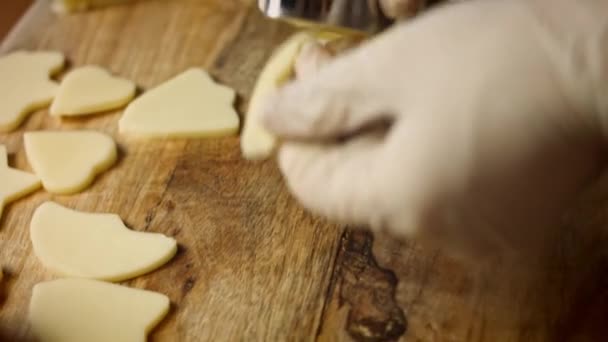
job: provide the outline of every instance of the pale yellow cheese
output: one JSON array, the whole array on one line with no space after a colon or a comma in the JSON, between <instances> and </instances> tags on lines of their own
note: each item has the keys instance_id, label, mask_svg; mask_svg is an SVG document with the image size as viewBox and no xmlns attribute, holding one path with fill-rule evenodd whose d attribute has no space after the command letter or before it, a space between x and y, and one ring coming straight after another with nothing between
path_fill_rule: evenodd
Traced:
<instances>
[{"instance_id":1,"label":"pale yellow cheese","mask_svg":"<svg viewBox=\"0 0 608 342\"><path fill-rule=\"evenodd\" d=\"M5 146L0 145L0 218L1 220L4 205L8 203L24 196L40 188L41 184L39 179L35 175L8 167L8 158Z\"/></svg>"},{"instance_id":2,"label":"pale yellow cheese","mask_svg":"<svg viewBox=\"0 0 608 342\"><path fill-rule=\"evenodd\" d=\"M53 0L52 8L55 12L62 13L70 12L83 11L93 8L119 4L124 3L132 2L134 0Z\"/></svg>"},{"instance_id":3,"label":"pale yellow cheese","mask_svg":"<svg viewBox=\"0 0 608 342\"><path fill-rule=\"evenodd\" d=\"M170 305L168 297L159 293L137 289L99 281L83 279L59 279L37 284L33 287L29 308L29 319L32 331L40 342L145 342L148 334L168 313Z\"/></svg>"},{"instance_id":4,"label":"pale yellow cheese","mask_svg":"<svg viewBox=\"0 0 608 342\"><path fill-rule=\"evenodd\" d=\"M233 107L233 103L236 95L234 90L225 86L215 83L212 79L204 70L197 68L192 68L144 94L129 104L119 122L119 129L121 133L138 137L153 138L195 138L231 135L237 132L239 127L239 117Z\"/></svg>"},{"instance_id":5,"label":"pale yellow cheese","mask_svg":"<svg viewBox=\"0 0 608 342\"><path fill-rule=\"evenodd\" d=\"M318 22L289 17L285 17L280 19L295 27L301 31L304 31L315 36L320 43L325 43L333 40L340 39L346 36L350 36L365 37L369 35L369 33L364 31L338 26L325 24Z\"/></svg>"},{"instance_id":6,"label":"pale yellow cheese","mask_svg":"<svg viewBox=\"0 0 608 342\"><path fill-rule=\"evenodd\" d=\"M262 125L260 121L269 97L273 94L283 85L289 80L293 73L294 65L300 51L301 47L307 43L316 41L315 36L306 32L300 32L293 36L280 46L271 57L262 71L254 88L250 101L241 138L241 150L244 157L249 160L260 160L268 158L272 153L277 142L276 137L266 130Z\"/></svg>"},{"instance_id":7,"label":"pale yellow cheese","mask_svg":"<svg viewBox=\"0 0 608 342\"><path fill-rule=\"evenodd\" d=\"M9 132L17 128L29 113L49 105L53 99L58 86L54 81L50 80L49 76L61 70L64 64L64 56L57 52L33 52L19 51L0 57L0 132Z\"/></svg>"},{"instance_id":8,"label":"pale yellow cheese","mask_svg":"<svg viewBox=\"0 0 608 342\"><path fill-rule=\"evenodd\" d=\"M126 79L115 77L102 68L97 66L85 66L70 71L62 80L54 100L50 108L50 114L54 116L70 116L92 114L119 108L125 105L134 97L136 88L134 83Z\"/></svg>"},{"instance_id":9,"label":"pale yellow cheese","mask_svg":"<svg viewBox=\"0 0 608 342\"><path fill-rule=\"evenodd\" d=\"M24 134L24 142L27 158L35 173L41 180L44 188L51 193L64 194L73 194L81 191L92 183L96 175L108 169L115 163L117 156L116 146L112 138L100 132L86 131L46 131L28 132Z\"/></svg>"},{"instance_id":10,"label":"pale yellow cheese","mask_svg":"<svg viewBox=\"0 0 608 342\"><path fill-rule=\"evenodd\" d=\"M86 213L69 209L53 202L46 202L37 208L31 220L30 235L35 253L44 265L55 272L64 276L112 281L123 281L149 272L163 265L173 257L177 250L176 240L160 234L134 231L127 228L118 215Z\"/></svg>"}]
</instances>

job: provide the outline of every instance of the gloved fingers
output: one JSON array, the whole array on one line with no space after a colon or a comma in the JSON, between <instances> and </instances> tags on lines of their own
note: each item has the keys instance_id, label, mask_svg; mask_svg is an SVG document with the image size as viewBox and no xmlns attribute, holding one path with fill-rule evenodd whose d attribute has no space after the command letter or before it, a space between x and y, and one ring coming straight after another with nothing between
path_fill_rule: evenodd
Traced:
<instances>
[{"instance_id":1,"label":"gloved fingers","mask_svg":"<svg viewBox=\"0 0 608 342\"><path fill-rule=\"evenodd\" d=\"M329 51L321 44L317 42L306 43L300 50L300 53L294 66L296 79L303 80L314 76L319 70L330 62L333 57Z\"/></svg>"},{"instance_id":2,"label":"gloved fingers","mask_svg":"<svg viewBox=\"0 0 608 342\"><path fill-rule=\"evenodd\" d=\"M377 159L382 148L382 137L374 135L367 135L354 138L343 144L337 145L327 145L292 142L283 144L279 152L279 165L286 179L289 189L301 203L310 210L316 213L345 224L370 224L380 212L378 197L380 193L379 165Z\"/></svg>"},{"instance_id":3,"label":"gloved fingers","mask_svg":"<svg viewBox=\"0 0 608 342\"><path fill-rule=\"evenodd\" d=\"M314 72L281 88L274 96L269 99L262 120L266 128L276 135L288 139L297 139L310 140L339 137L350 134L376 122L393 121L399 116L406 115L409 104L413 102L438 100L434 98L427 99L428 90L446 80L440 73L432 68L440 67L449 59L446 55L446 46L439 44L429 44L428 36L439 36L446 33L458 39L460 35L452 33L452 28L441 24L436 15L397 26L370 40L358 47L330 61Z\"/></svg>"},{"instance_id":4,"label":"gloved fingers","mask_svg":"<svg viewBox=\"0 0 608 342\"><path fill-rule=\"evenodd\" d=\"M385 88L387 83L377 75L376 68L371 64L374 59L368 52L373 54L376 50L356 50L356 54L350 53L331 61L317 72L303 78L285 86L269 101L263 120L266 127L277 135L289 139L309 139L330 138L347 134L376 121L384 121L391 118L393 111L389 106L390 102ZM300 73L307 73L302 66L298 66Z\"/></svg>"}]
</instances>

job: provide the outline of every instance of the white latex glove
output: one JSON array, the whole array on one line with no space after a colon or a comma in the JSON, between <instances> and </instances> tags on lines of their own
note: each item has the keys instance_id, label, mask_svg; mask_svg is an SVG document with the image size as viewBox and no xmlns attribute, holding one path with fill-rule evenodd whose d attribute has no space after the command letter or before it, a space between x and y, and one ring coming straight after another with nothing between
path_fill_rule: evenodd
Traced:
<instances>
[{"instance_id":1,"label":"white latex glove","mask_svg":"<svg viewBox=\"0 0 608 342\"><path fill-rule=\"evenodd\" d=\"M608 64L608 2L600 0L473 0L448 5L394 28L358 49L331 62L315 75L288 85L272 100L265 117L266 126L286 141L279 152L279 164L292 192L308 209L337 221L387 230L400 236L420 235L453 246L484 253L507 247L519 248L541 239L544 228L554 225L583 188L595 178L603 163L604 135L607 131L606 111ZM347 140L335 138L350 136L362 127L379 120L392 120L392 125L385 135L358 135Z\"/></svg>"}]
</instances>

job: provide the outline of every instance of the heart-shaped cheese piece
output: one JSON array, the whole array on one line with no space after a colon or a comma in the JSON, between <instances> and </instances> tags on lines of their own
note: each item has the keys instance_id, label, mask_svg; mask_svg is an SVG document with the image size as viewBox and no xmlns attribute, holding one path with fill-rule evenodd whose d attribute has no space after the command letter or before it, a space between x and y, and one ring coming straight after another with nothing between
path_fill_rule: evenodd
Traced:
<instances>
[{"instance_id":1,"label":"heart-shaped cheese piece","mask_svg":"<svg viewBox=\"0 0 608 342\"><path fill-rule=\"evenodd\" d=\"M239 118L233 107L235 92L230 88L215 83L204 70L197 68L192 68L159 86L145 93L129 105L119 123L119 128L121 133L144 137L177 137L190 138L229 135L237 132L239 125Z\"/></svg>"},{"instance_id":2,"label":"heart-shaped cheese piece","mask_svg":"<svg viewBox=\"0 0 608 342\"><path fill-rule=\"evenodd\" d=\"M169 298L162 294L99 281L83 279L59 279L37 284L33 287L29 308L29 319L33 333L40 342L145 342L148 334L168 313L170 305Z\"/></svg>"},{"instance_id":3,"label":"heart-shaped cheese piece","mask_svg":"<svg viewBox=\"0 0 608 342\"><path fill-rule=\"evenodd\" d=\"M37 208L31 220L30 235L35 253L45 266L64 276L112 281L123 281L149 272L163 265L173 257L177 250L176 240L160 234L134 231L128 229L118 215L85 213L69 209L53 202L46 202Z\"/></svg>"},{"instance_id":4,"label":"heart-shaped cheese piece","mask_svg":"<svg viewBox=\"0 0 608 342\"><path fill-rule=\"evenodd\" d=\"M64 56L57 52L33 52L19 51L0 57L0 132L9 132L17 128L30 112L47 106L52 101L58 87L56 83L50 80L49 76L61 70L64 64Z\"/></svg>"},{"instance_id":5,"label":"heart-shaped cheese piece","mask_svg":"<svg viewBox=\"0 0 608 342\"><path fill-rule=\"evenodd\" d=\"M44 188L51 193L62 194L72 194L81 191L92 183L96 175L110 168L116 160L117 156L116 146L112 138L104 134L93 131L39 131L37 132L29 132L24 134L24 142L27 158L35 173L41 180Z\"/></svg>"},{"instance_id":6,"label":"heart-shaped cheese piece","mask_svg":"<svg viewBox=\"0 0 608 342\"><path fill-rule=\"evenodd\" d=\"M8 167L8 158L6 148L2 145L0 145L0 217L1 219L4 205L28 194L40 188L41 184L39 179L35 175Z\"/></svg>"},{"instance_id":7,"label":"heart-shaped cheese piece","mask_svg":"<svg viewBox=\"0 0 608 342\"><path fill-rule=\"evenodd\" d=\"M113 76L105 70L97 66L85 66L75 69L68 73L62 81L50 109L50 114L54 116L71 116L92 114L119 108L129 103L135 94L136 87L134 83L129 80Z\"/></svg>"}]
</instances>

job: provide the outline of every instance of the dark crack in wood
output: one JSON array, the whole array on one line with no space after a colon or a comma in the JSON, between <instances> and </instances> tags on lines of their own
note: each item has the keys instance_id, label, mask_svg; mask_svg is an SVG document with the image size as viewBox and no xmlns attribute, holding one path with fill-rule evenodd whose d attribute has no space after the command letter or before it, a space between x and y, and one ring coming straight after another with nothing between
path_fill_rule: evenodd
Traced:
<instances>
[{"instance_id":1,"label":"dark crack in wood","mask_svg":"<svg viewBox=\"0 0 608 342\"><path fill-rule=\"evenodd\" d=\"M395 300L395 292L398 280L392 271L380 268L372 254L373 238L371 233L360 230L347 230L343 235L337 261L336 273L340 289L340 304L347 303L350 308L347 319L346 329L350 336L357 341L369 342L374 341L392 341L396 340L405 333L407 326L407 321L404 313Z\"/></svg>"}]
</instances>

